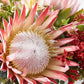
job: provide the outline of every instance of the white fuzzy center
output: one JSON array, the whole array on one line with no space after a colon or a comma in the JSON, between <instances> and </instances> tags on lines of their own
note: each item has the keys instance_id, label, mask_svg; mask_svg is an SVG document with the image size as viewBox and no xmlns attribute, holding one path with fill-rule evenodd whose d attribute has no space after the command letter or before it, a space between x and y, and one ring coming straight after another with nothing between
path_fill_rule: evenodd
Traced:
<instances>
[{"instance_id":1,"label":"white fuzzy center","mask_svg":"<svg viewBox=\"0 0 84 84\"><path fill-rule=\"evenodd\" d=\"M14 64L19 70L24 71L24 68L26 68L27 72L27 74L35 74L41 72L45 69L48 64L49 60L49 56L48 47L45 43L45 40L38 35L33 33L34 32L24 32L17 34L13 40L12 41L10 47L9 53L11 54L16 53L16 56L16 57L13 61ZM15 52L19 52L17 53Z\"/></svg>"}]
</instances>

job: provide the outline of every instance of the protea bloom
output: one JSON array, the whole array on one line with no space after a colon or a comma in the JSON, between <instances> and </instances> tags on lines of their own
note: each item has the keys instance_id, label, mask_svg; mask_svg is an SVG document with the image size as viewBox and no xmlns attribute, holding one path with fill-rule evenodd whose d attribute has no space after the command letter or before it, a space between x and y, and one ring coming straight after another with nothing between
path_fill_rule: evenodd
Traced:
<instances>
[{"instance_id":1,"label":"protea bloom","mask_svg":"<svg viewBox=\"0 0 84 84\"><path fill-rule=\"evenodd\" d=\"M37 9L39 10L43 9L44 4L44 0L21 0L21 3L25 5L28 10L31 10L32 8L35 4L36 3L38 3L38 5Z\"/></svg>"},{"instance_id":2,"label":"protea bloom","mask_svg":"<svg viewBox=\"0 0 84 84\"><path fill-rule=\"evenodd\" d=\"M71 10L71 14L72 14L76 13L79 7L79 3L78 0L45 0L44 4L47 5L49 5L51 9L52 7L53 9L53 5L57 11L57 9L62 9L69 8L70 6Z\"/></svg>"},{"instance_id":3,"label":"protea bloom","mask_svg":"<svg viewBox=\"0 0 84 84\"><path fill-rule=\"evenodd\" d=\"M25 19L25 6L23 6L23 8L20 18L17 10L15 10L15 14L14 21L9 15L9 24L4 18L3 20L4 26L4 30L2 29L0 29L1 38L0 49L1 53L0 58L3 62L2 61L2 65L1 69L3 70L7 70L7 78L12 80L10 81L13 81L16 77L18 80L19 84L25 84L28 82L31 84L37 84L37 81L47 84L51 84L50 83L52 80L55 84L56 82L52 79L58 79L67 81L67 76L63 73L61 72L65 72L70 68L67 66L74 66L79 64L67 60L65 63L63 63L59 60L56 59L58 55L62 54L64 51L64 49L68 52L77 50L78 48L77 46L73 46L61 47L63 45L74 40L73 38L69 38L57 40L53 40L55 39L64 32L69 29L72 24L72 23L68 25L63 27L56 31L57 30L51 30L50 28L57 17L58 10L49 16L45 22L43 22L48 11L49 7L46 8L43 12L37 19L33 24L34 17L36 12L37 5L36 3L34 7L31 11L27 19Z\"/></svg>"}]
</instances>

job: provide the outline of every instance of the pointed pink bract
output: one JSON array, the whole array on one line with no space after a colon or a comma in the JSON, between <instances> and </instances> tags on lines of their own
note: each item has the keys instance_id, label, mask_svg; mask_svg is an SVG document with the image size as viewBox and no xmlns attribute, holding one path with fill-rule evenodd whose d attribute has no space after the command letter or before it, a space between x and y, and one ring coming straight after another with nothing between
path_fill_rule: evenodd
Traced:
<instances>
[{"instance_id":1,"label":"pointed pink bract","mask_svg":"<svg viewBox=\"0 0 84 84\"><path fill-rule=\"evenodd\" d=\"M3 50L5 54L6 51L6 43L4 38L5 32L2 30L4 29L0 29L1 40L3 45Z\"/></svg>"},{"instance_id":2,"label":"pointed pink bract","mask_svg":"<svg viewBox=\"0 0 84 84\"><path fill-rule=\"evenodd\" d=\"M44 77L40 77L42 78L36 78L34 79L44 84L51 84L51 82L48 78Z\"/></svg>"},{"instance_id":3,"label":"pointed pink bract","mask_svg":"<svg viewBox=\"0 0 84 84\"><path fill-rule=\"evenodd\" d=\"M63 47L56 49L57 54L61 54L65 52L63 51L66 50L68 52L75 51L79 49L79 47L77 46L65 46L67 47Z\"/></svg>"},{"instance_id":4,"label":"pointed pink bract","mask_svg":"<svg viewBox=\"0 0 84 84\"><path fill-rule=\"evenodd\" d=\"M36 84L38 83L34 80L29 78L24 78L28 83L32 84Z\"/></svg>"},{"instance_id":5,"label":"pointed pink bract","mask_svg":"<svg viewBox=\"0 0 84 84\"><path fill-rule=\"evenodd\" d=\"M29 26L33 23L35 14L36 14L37 4L37 2L34 7L31 11L27 19L26 20L24 27L25 28L31 27Z\"/></svg>"},{"instance_id":6,"label":"pointed pink bract","mask_svg":"<svg viewBox=\"0 0 84 84\"><path fill-rule=\"evenodd\" d=\"M11 32L12 28L11 24L9 23L7 27L7 34L9 34Z\"/></svg>"},{"instance_id":7,"label":"pointed pink bract","mask_svg":"<svg viewBox=\"0 0 84 84\"><path fill-rule=\"evenodd\" d=\"M12 83L13 83L13 82L16 78L17 77L13 76L10 78Z\"/></svg>"},{"instance_id":8,"label":"pointed pink bract","mask_svg":"<svg viewBox=\"0 0 84 84\"><path fill-rule=\"evenodd\" d=\"M3 63L1 67L1 70L7 70L7 68L6 63Z\"/></svg>"},{"instance_id":9,"label":"pointed pink bract","mask_svg":"<svg viewBox=\"0 0 84 84\"><path fill-rule=\"evenodd\" d=\"M20 22L24 21L25 20L26 12L25 6L24 4L23 8L19 21Z\"/></svg>"},{"instance_id":10,"label":"pointed pink bract","mask_svg":"<svg viewBox=\"0 0 84 84\"><path fill-rule=\"evenodd\" d=\"M3 18L4 30L7 31L7 28L8 22Z\"/></svg>"},{"instance_id":11,"label":"pointed pink bract","mask_svg":"<svg viewBox=\"0 0 84 84\"><path fill-rule=\"evenodd\" d=\"M18 24L19 15L17 9L15 11L14 20L14 24Z\"/></svg>"},{"instance_id":12,"label":"pointed pink bract","mask_svg":"<svg viewBox=\"0 0 84 84\"><path fill-rule=\"evenodd\" d=\"M9 79L13 77L13 73L12 70L11 70L7 68L7 78Z\"/></svg>"},{"instance_id":13,"label":"pointed pink bract","mask_svg":"<svg viewBox=\"0 0 84 84\"><path fill-rule=\"evenodd\" d=\"M52 23L53 19L55 19L56 18L59 11L60 10L57 10L51 14L48 18L42 25L43 29L47 28L49 24L50 25Z\"/></svg>"},{"instance_id":14,"label":"pointed pink bract","mask_svg":"<svg viewBox=\"0 0 84 84\"><path fill-rule=\"evenodd\" d=\"M75 62L67 60L68 67L69 66L79 66L79 64Z\"/></svg>"},{"instance_id":15,"label":"pointed pink bract","mask_svg":"<svg viewBox=\"0 0 84 84\"><path fill-rule=\"evenodd\" d=\"M41 25L47 14L49 9L49 5L44 11L43 13L42 11L42 13L38 18L36 21L36 23L38 26Z\"/></svg>"},{"instance_id":16,"label":"pointed pink bract","mask_svg":"<svg viewBox=\"0 0 84 84\"><path fill-rule=\"evenodd\" d=\"M9 14L9 22L12 26L13 20Z\"/></svg>"},{"instance_id":17,"label":"pointed pink bract","mask_svg":"<svg viewBox=\"0 0 84 84\"><path fill-rule=\"evenodd\" d=\"M60 79L66 81L67 81L67 76L61 72L48 70L44 70L46 71L41 74L44 75L44 76L56 79Z\"/></svg>"},{"instance_id":18,"label":"pointed pink bract","mask_svg":"<svg viewBox=\"0 0 84 84\"><path fill-rule=\"evenodd\" d=\"M64 26L60 28L58 28L60 29L56 31L55 29L52 33L51 31L51 34L53 39L55 39L67 30L71 29L72 23L71 23L68 25Z\"/></svg>"},{"instance_id":19,"label":"pointed pink bract","mask_svg":"<svg viewBox=\"0 0 84 84\"><path fill-rule=\"evenodd\" d=\"M74 40L73 38L63 38L65 39L61 39L57 40L56 44L57 46L61 46L66 44Z\"/></svg>"}]
</instances>

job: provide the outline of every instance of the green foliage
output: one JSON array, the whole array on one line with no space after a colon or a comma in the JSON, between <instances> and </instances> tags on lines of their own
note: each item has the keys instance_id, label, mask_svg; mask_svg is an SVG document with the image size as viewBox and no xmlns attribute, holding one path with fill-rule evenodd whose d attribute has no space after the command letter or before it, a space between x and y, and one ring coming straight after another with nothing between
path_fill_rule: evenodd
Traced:
<instances>
[{"instance_id":1,"label":"green foliage","mask_svg":"<svg viewBox=\"0 0 84 84\"><path fill-rule=\"evenodd\" d=\"M0 4L1 3L3 2L0 0Z\"/></svg>"},{"instance_id":2,"label":"green foliage","mask_svg":"<svg viewBox=\"0 0 84 84\"><path fill-rule=\"evenodd\" d=\"M11 11L11 7L9 5L4 5L2 7L3 10L2 10L2 15L1 16L4 16L5 15L6 17L8 17L8 15L11 15L12 16L13 15L13 12ZM3 15L3 14L5 14Z\"/></svg>"},{"instance_id":3,"label":"green foliage","mask_svg":"<svg viewBox=\"0 0 84 84\"><path fill-rule=\"evenodd\" d=\"M64 84L65 82L61 80L60 83L60 84Z\"/></svg>"},{"instance_id":4,"label":"green foliage","mask_svg":"<svg viewBox=\"0 0 84 84\"><path fill-rule=\"evenodd\" d=\"M67 25L70 19L70 18L66 19L63 19L62 22L63 25Z\"/></svg>"},{"instance_id":5,"label":"green foliage","mask_svg":"<svg viewBox=\"0 0 84 84\"><path fill-rule=\"evenodd\" d=\"M57 79L54 80L58 83L56 84L59 84L59 80Z\"/></svg>"},{"instance_id":6,"label":"green foliage","mask_svg":"<svg viewBox=\"0 0 84 84\"><path fill-rule=\"evenodd\" d=\"M19 0L14 0L17 1L21 1Z\"/></svg>"},{"instance_id":7,"label":"green foliage","mask_svg":"<svg viewBox=\"0 0 84 84\"><path fill-rule=\"evenodd\" d=\"M0 71L0 84L7 84L5 83L9 80L7 80L6 72L4 72ZM0 61L0 65L1 67L1 63Z\"/></svg>"},{"instance_id":8,"label":"green foliage","mask_svg":"<svg viewBox=\"0 0 84 84\"><path fill-rule=\"evenodd\" d=\"M70 17L70 18L69 22L72 22L75 16L75 15L79 15L79 14L83 13L83 9L80 10L71 16Z\"/></svg>"},{"instance_id":9,"label":"green foliage","mask_svg":"<svg viewBox=\"0 0 84 84\"><path fill-rule=\"evenodd\" d=\"M66 8L68 9L64 9L60 11L57 18L55 24L54 22L53 28L56 30L62 26L63 26L68 24L70 19L69 16L70 16L71 8ZM64 34L60 35L59 39L60 38L65 38Z\"/></svg>"},{"instance_id":10,"label":"green foliage","mask_svg":"<svg viewBox=\"0 0 84 84\"><path fill-rule=\"evenodd\" d=\"M15 6L14 5L15 0L9 0L10 2L11 7Z\"/></svg>"},{"instance_id":11,"label":"green foliage","mask_svg":"<svg viewBox=\"0 0 84 84\"><path fill-rule=\"evenodd\" d=\"M2 79L4 78L0 77L0 84L6 84L7 80L8 79Z\"/></svg>"},{"instance_id":12,"label":"green foliage","mask_svg":"<svg viewBox=\"0 0 84 84\"><path fill-rule=\"evenodd\" d=\"M81 81L84 77L84 70L80 68L78 68L79 73L80 75L79 79L81 79Z\"/></svg>"},{"instance_id":13,"label":"green foliage","mask_svg":"<svg viewBox=\"0 0 84 84\"><path fill-rule=\"evenodd\" d=\"M9 79L6 83L7 84L13 84L15 83L11 83Z\"/></svg>"},{"instance_id":14,"label":"green foliage","mask_svg":"<svg viewBox=\"0 0 84 84\"><path fill-rule=\"evenodd\" d=\"M15 1L21 1L19 0L9 0L10 2L11 7L14 7L15 3L14 5Z\"/></svg>"},{"instance_id":15,"label":"green foliage","mask_svg":"<svg viewBox=\"0 0 84 84\"><path fill-rule=\"evenodd\" d=\"M68 9L64 9L59 12L57 19L54 25L57 27L61 27L62 25L66 25L69 20L70 19L66 19L70 16L71 8L66 8Z\"/></svg>"},{"instance_id":16,"label":"green foliage","mask_svg":"<svg viewBox=\"0 0 84 84\"><path fill-rule=\"evenodd\" d=\"M16 2L14 1L20 1L18 0L8 0L10 1L10 5L3 4L0 8L0 29L2 27L3 28L2 22L2 18L6 19L8 22L8 16L10 15L12 18L14 15L15 7L14 3ZM18 7L17 9L20 16L21 11L20 11ZM0 0L0 2L1 2L1 1Z\"/></svg>"},{"instance_id":17,"label":"green foliage","mask_svg":"<svg viewBox=\"0 0 84 84\"><path fill-rule=\"evenodd\" d=\"M11 10L11 6L7 5L5 5L3 4L0 10L0 29L2 26L1 27L2 23L2 18L6 19L8 22L8 17L9 15L13 17L13 13L14 14Z\"/></svg>"},{"instance_id":18,"label":"green foliage","mask_svg":"<svg viewBox=\"0 0 84 84\"><path fill-rule=\"evenodd\" d=\"M56 31L58 28L57 27L53 25L53 27Z\"/></svg>"},{"instance_id":19,"label":"green foliage","mask_svg":"<svg viewBox=\"0 0 84 84\"><path fill-rule=\"evenodd\" d=\"M84 25L81 24L76 27L80 30L78 31L84 31Z\"/></svg>"}]
</instances>

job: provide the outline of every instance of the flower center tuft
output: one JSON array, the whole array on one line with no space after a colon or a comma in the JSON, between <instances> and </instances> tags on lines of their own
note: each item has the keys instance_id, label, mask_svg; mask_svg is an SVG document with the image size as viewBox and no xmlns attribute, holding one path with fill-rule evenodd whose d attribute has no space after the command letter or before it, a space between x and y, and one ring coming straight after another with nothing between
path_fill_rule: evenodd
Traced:
<instances>
[{"instance_id":1,"label":"flower center tuft","mask_svg":"<svg viewBox=\"0 0 84 84\"><path fill-rule=\"evenodd\" d=\"M49 56L48 47L46 43L45 44L45 40L38 35L32 32L31 32L27 31L29 32L22 32L17 34L11 42L10 48L9 49L9 53L11 54L16 53L16 56L12 62L13 62L14 66L18 69L22 71L24 71L24 68L26 68L27 72L27 74L36 74L41 72L45 69L49 62Z\"/></svg>"}]
</instances>

